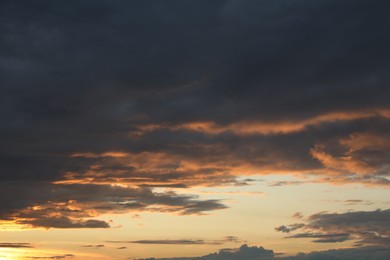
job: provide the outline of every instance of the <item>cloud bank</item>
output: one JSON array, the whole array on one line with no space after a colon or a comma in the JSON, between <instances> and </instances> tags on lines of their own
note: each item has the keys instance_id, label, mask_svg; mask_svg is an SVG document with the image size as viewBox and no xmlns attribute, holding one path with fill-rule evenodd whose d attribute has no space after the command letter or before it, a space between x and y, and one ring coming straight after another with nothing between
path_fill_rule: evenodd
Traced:
<instances>
[{"instance_id":1,"label":"cloud bank","mask_svg":"<svg viewBox=\"0 0 390 260\"><path fill-rule=\"evenodd\" d=\"M0 60L0 181L1 189L0 220L36 227L53 228L106 228L110 224L95 218L104 213L144 210L188 214L201 214L228 207L218 200L201 200L193 196L183 196L173 193L157 194L155 188L230 185L238 184L237 176L259 174L291 174L313 178L318 182L342 184L351 183L389 187L390 127L390 78L388 68L390 38L388 34L389 21L387 0L371 1L304 0L284 1L199 1L185 2L103 1L66 3L39 1L2 1L0 24L2 30ZM38 195L31 189L42 190L42 195Z\"/></svg>"},{"instance_id":2,"label":"cloud bank","mask_svg":"<svg viewBox=\"0 0 390 260\"><path fill-rule=\"evenodd\" d=\"M297 230L304 231L303 233L299 233L287 236L286 238L315 238L311 242L322 243L329 243L342 242L348 240L355 241L356 246L375 246L388 247L390 240L390 225L389 221L390 213L390 209L382 210L379 209L374 211L354 211L343 213L330 213L324 212L312 215L303 223L295 224L287 226L283 225L275 228L275 230L280 232L289 233Z\"/></svg>"},{"instance_id":3,"label":"cloud bank","mask_svg":"<svg viewBox=\"0 0 390 260\"><path fill-rule=\"evenodd\" d=\"M145 260L198 260L238 260L246 259L251 260L272 260L276 259L293 260L322 260L326 259L333 260L354 260L352 259L367 260L372 259L383 260L388 259L390 255L390 249L381 247L369 247L346 249L342 249L323 251L308 253L300 253L294 256L285 256L274 253L273 250L264 249L263 247L251 246L244 244L240 248L232 249L222 249L217 253L207 255L198 257L191 257L157 258L153 258L141 259Z\"/></svg>"}]
</instances>

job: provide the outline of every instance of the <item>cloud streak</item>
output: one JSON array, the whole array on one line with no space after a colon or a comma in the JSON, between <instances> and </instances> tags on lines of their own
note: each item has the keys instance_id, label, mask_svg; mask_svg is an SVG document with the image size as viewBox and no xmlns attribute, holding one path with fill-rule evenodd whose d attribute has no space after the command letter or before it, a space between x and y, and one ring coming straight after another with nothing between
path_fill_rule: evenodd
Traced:
<instances>
[{"instance_id":1,"label":"cloud streak","mask_svg":"<svg viewBox=\"0 0 390 260\"><path fill-rule=\"evenodd\" d=\"M0 242L0 248L33 248L34 246L32 244L28 243L6 243L2 242L1 244Z\"/></svg>"},{"instance_id":2,"label":"cloud streak","mask_svg":"<svg viewBox=\"0 0 390 260\"><path fill-rule=\"evenodd\" d=\"M175 239L177 240L172 239L152 240L144 240L122 241L107 241L105 242L114 243L120 243L141 244L147 244L168 245L219 245L230 242L231 243L241 243L242 241L238 238L234 236L227 236L223 239L219 240L217 240L189 239Z\"/></svg>"}]
</instances>

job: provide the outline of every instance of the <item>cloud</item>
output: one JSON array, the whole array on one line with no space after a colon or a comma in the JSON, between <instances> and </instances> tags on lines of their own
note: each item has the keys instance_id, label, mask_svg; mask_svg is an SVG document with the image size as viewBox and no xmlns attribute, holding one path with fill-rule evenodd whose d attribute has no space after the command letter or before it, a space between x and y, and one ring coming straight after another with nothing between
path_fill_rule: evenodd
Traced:
<instances>
[{"instance_id":1,"label":"cloud","mask_svg":"<svg viewBox=\"0 0 390 260\"><path fill-rule=\"evenodd\" d=\"M311 176L318 182L342 184L351 183L389 187L389 166L390 98L388 69L389 51L387 2L383 0L373 2L324 0L314 2L309 0L287 2L265 1L218 1L153 3L118 1L97 1L92 8L81 1L73 4L40 2L33 5L28 1L2 1L0 71L3 86L0 90L0 176L1 188L13 183L14 190L5 187L0 196L0 219L43 227L105 227L109 225L96 218L102 214L144 210L183 214L198 214L227 207L219 199L206 200L175 194L157 194L158 187L185 188L196 186L240 185L239 176L261 174L289 174ZM109 185L128 185L128 189L114 188ZM77 205L68 205L70 201L77 201ZM38 189L46 194L35 194ZM50 215L59 209L59 215Z\"/></svg>"},{"instance_id":2,"label":"cloud","mask_svg":"<svg viewBox=\"0 0 390 260\"><path fill-rule=\"evenodd\" d=\"M238 4L233 1L201 2L188 6L178 2L162 5L158 3L147 5L140 2L135 4L98 2L88 13L82 3L71 6L39 3L39 10L24 2L5 1L3 7L7 14L1 19L5 26L3 46L8 55L2 55L4 86L2 90L3 121L2 140L4 144L2 167L7 174L1 178L61 179L66 171L82 172L91 160L71 160L66 154L84 153L107 154L114 151L139 153L143 151L152 152L176 148L176 153L191 151L194 146L208 145L217 148L221 141L210 137L203 141L202 134L214 133L221 136L233 147L234 141L242 132L261 136L268 132L274 135L292 134L289 129L300 132L317 126L324 128L329 123L349 124L354 121L378 118L388 122L388 89L384 87L389 81L384 65L388 59L385 50L390 40L386 36L385 15L382 1L373 4L324 1L315 5L306 0L294 4L288 3L276 4L271 1ZM266 154L278 155L283 159L296 160L295 156L283 153L274 137L259 141ZM316 142L298 147L302 137L294 142L299 155L306 157L304 166L314 166L308 154ZM129 133L144 132L143 138L134 141ZM379 15L373 17L361 16L368 10ZM160 142L146 141L156 135L160 137ZM340 11L331 18L327 14L333 12L334 8ZM345 135L364 130L357 127ZM197 15L200 9L204 15L201 20ZM253 158L245 156L244 161L252 162ZM313 139L322 138L313 132ZM27 143L17 140L30 140L28 150ZM26 55L22 56L18 49L23 49ZM73 65L76 57L79 61L78 66ZM188 141L183 141L179 134L184 135ZM251 10L261 10L261 14L256 14ZM168 132L174 132L176 137L171 137ZM160 143L165 135L164 145ZM246 16L244 21L237 18ZM22 130L28 125L29 131Z\"/></svg>"},{"instance_id":3,"label":"cloud","mask_svg":"<svg viewBox=\"0 0 390 260\"><path fill-rule=\"evenodd\" d=\"M307 232L287 236L286 238L318 238L312 241L318 243L325 243L342 242L348 240L356 241L354 243L370 246L388 246L390 234L389 232L390 228L388 220L390 215L390 209L385 210L365 211L354 211L343 213L328 213L324 212L312 215L306 220L306 223L291 225L292 229L285 226L282 226L275 228L277 231L288 232L301 229Z\"/></svg>"},{"instance_id":4,"label":"cloud","mask_svg":"<svg viewBox=\"0 0 390 260\"><path fill-rule=\"evenodd\" d=\"M72 254L64 254L62 255L46 256L28 256L24 258L37 259L58 259L73 258L76 256Z\"/></svg>"},{"instance_id":5,"label":"cloud","mask_svg":"<svg viewBox=\"0 0 390 260\"><path fill-rule=\"evenodd\" d=\"M272 250L268 250L263 248L264 247L255 247L257 246L250 247L245 244L240 247L241 248L233 249L221 249L218 253L210 254L205 256L188 258L161 258L166 260L171 259L178 259L176 260L185 259L227 259L225 260L232 259L246 259L250 260L259 259L269 259L269 260L273 259L274 254ZM154 259L156 258L149 258L149 260Z\"/></svg>"},{"instance_id":6,"label":"cloud","mask_svg":"<svg viewBox=\"0 0 390 260\"><path fill-rule=\"evenodd\" d=\"M205 194L215 194L220 195L218 194L225 195L232 195L249 196L266 196L266 194L265 192L255 191L246 191L248 192L242 191L226 191L222 192L214 191L205 191L203 190L196 193Z\"/></svg>"},{"instance_id":7,"label":"cloud","mask_svg":"<svg viewBox=\"0 0 390 260\"><path fill-rule=\"evenodd\" d=\"M349 236L349 234L343 233L329 233L325 234L319 233L301 233L285 237L288 238L319 238L314 240L311 242L320 243L326 243L343 242L350 239Z\"/></svg>"},{"instance_id":8,"label":"cloud","mask_svg":"<svg viewBox=\"0 0 390 260\"><path fill-rule=\"evenodd\" d=\"M201 244L208 244L208 242L206 242L203 240L193 240L183 239L181 240L145 240L125 241L108 241L106 242L115 243L125 243L144 244L153 244L172 245L181 245L196 244L194 245Z\"/></svg>"},{"instance_id":9,"label":"cloud","mask_svg":"<svg viewBox=\"0 0 390 260\"><path fill-rule=\"evenodd\" d=\"M101 244L97 244L99 245L84 245L80 247L90 248L94 248L96 249L101 248L106 246L102 244Z\"/></svg>"},{"instance_id":10,"label":"cloud","mask_svg":"<svg viewBox=\"0 0 390 260\"><path fill-rule=\"evenodd\" d=\"M0 242L0 248L30 248L35 247L32 244L28 243L6 243L2 242L1 244Z\"/></svg>"},{"instance_id":11,"label":"cloud","mask_svg":"<svg viewBox=\"0 0 390 260\"><path fill-rule=\"evenodd\" d=\"M270 184L268 185L270 186L279 186L294 185L299 185L305 183L302 181L276 181L278 182L274 182Z\"/></svg>"},{"instance_id":12,"label":"cloud","mask_svg":"<svg viewBox=\"0 0 390 260\"><path fill-rule=\"evenodd\" d=\"M338 260L338 259L342 260L343 259L347 260L351 259L351 260L355 259L364 260L373 259L384 260L390 257L390 252L389 248L377 247L364 247L360 248L338 249L310 253L306 254L298 254L297 256L290 258L286 259L298 259L296 260L305 259L315 260L328 259L334 259Z\"/></svg>"},{"instance_id":13,"label":"cloud","mask_svg":"<svg viewBox=\"0 0 390 260\"><path fill-rule=\"evenodd\" d=\"M353 199L348 199L346 200L330 200L331 202L335 202L340 203L344 205L370 205L374 204L374 202L369 200Z\"/></svg>"},{"instance_id":14,"label":"cloud","mask_svg":"<svg viewBox=\"0 0 390 260\"><path fill-rule=\"evenodd\" d=\"M198 257L184 257L162 258L155 258L141 259L144 260L151 260L155 259L164 260L195 260L199 259L212 260L229 260L227 259L236 260L234 259L240 260L245 259L252 260L272 260L276 259L295 260L321 260L325 259L340 260L355 260L353 259L366 260L373 259L384 260L388 259L390 255L390 249L385 247L368 247L354 248L338 249L306 253L300 253L294 256L285 256L275 253L271 250L265 249L261 247L243 245L239 248L231 249L222 249L217 253L207 255Z\"/></svg>"},{"instance_id":15,"label":"cloud","mask_svg":"<svg viewBox=\"0 0 390 260\"><path fill-rule=\"evenodd\" d=\"M305 226L304 224L300 223L296 224L293 224L288 226L282 225L278 227L275 227L275 230L281 232L286 233L290 233L290 232L301 228Z\"/></svg>"},{"instance_id":16,"label":"cloud","mask_svg":"<svg viewBox=\"0 0 390 260\"><path fill-rule=\"evenodd\" d=\"M292 217L296 219L302 219L303 218L303 214L301 212L298 212L294 213Z\"/></svg>"},{"instance_id":17,"label":"cloud","mask_svg":"<svg viewBox=\"0 0 390 260\"><path fill-rule=\"evenodd\" d=\"M346 200L344 201L345 205L356 205L360 204L365 205L371 205L374 203L371 201L366 200L352 199L348 199L350 200Z\"/></svg>"},{"instance_id":18,"label":"cloud","mask_svg":"<svg viewBox=\"0 0 390 260\"><path fill-rule=\"evenodd\" d=\"M238 238L234 236L227 236L223 239L219 240L211 240L195 239L197 240L191 239L184 239L174 240L170 239L156 240L145 240L123 241L107 241L105 242L114 243L121 243L142 244L151 244L172 245L218 245L230 242L231 243L241 243L242 241Z\"/></svg>"},{"instance_id":19,"label":"cloud","mask_svg":"<svg viewBox=\"0 0 390 260\"><path fill-rule=\"evenodd\" d=\"M194 214L206 214L206 212L225 208L227 207L218 200L200 200L197 196L191 195L182 195L172 192L154 192L149 188L145 187L139 188L107 185L81 184L71 184L67 185L59 184L46 184L26 182L15 185L11 182L7 182L2 188L0 194L3 193L4 197L12 192L13 196L3 203L0 208L0 219L4 221L13 221L17 224L32 227L57 228L106 228L110 227L110 223L102 220L92 219L102 214L118 214L122 213L143 211L175 213L183 215ZM27 196L30 200L24 200Z\"/></svg>"},{"instance_id":20,"label":"cloud","mask_svg":"<svg viewBox=\"0 0 390 260\"><path fill-rule=\"evenodd\" d=\"M34 227L55 228L60 228L64 229L71 228L108 228L111 226L107 222L99 220L92 219L86 220L72 220L67 217L41 217L34 219L28 219L16 220L16 224L26 225L30 225Z\"/></svg>"}]
</instances>

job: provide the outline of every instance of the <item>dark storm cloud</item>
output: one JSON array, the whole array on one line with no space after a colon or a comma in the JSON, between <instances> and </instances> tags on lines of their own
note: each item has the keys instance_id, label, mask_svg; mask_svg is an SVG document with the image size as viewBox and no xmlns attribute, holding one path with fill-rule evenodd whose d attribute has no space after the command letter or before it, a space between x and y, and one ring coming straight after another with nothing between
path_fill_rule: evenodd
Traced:
<instances>
[{"instance_id":1,"label":"dark storm cloud","mask_svg":"<svg viewBox=\"0 0 390 260\"><path fill-rule=\"evenodd\" d=\"M239 248L231 249L222 249L217 253L207 255L198 257L185 257L163 258L155 258L141 259L145 260L202 260L200 259L209 260L240 260L244 259L251 260L272 260L276 259L293 260L322 260L326 259L333 260L369 260L373 259L382 260L387 260L390 256L390 249L382 247L368 247L332 250L307 253L308 254L300 253L291 257L280 256L272 251L261 247L243 245Z\"/></svg>"},{"instance_id":2,"label":"dark storm cloud","mask_svg":"<svg viewBox=\"0 0 390 260\"><path fill-rule=\"evenodd\" d=\"M389 221L390 213L390 209L386 210L366 211L361 211L341 213L319 213L311 216L307 219L307 223L299 225L295 224L291 227L298 227L293 230L291 229L288 231L293 231L299 229L305 230L305 233L300 233L289 236L285 238L318 238L311 242L323 243L344 242L342 241L351 240L356 241L356 244L367 245L382 246L386 247L389 245L390 225ZM275 228L277 231L286 232L284 226Z\"/></svg>"},{"instance_id":3,"label":"dark storm cloud","mask_svg":"<svg viewBox=\"0 0 390 260\"><path fill-rule=\"evenodd\" d=\"M383 1L368 4L363 1L348 1L341 3L337 1L317 1L315 4L309 1L294 1L279 3L269 1L240 3L236 1L230 1L218 12L218 26L210 25L219 39L210 39L210 51L217 46L218 50L209 55L219 64L217 68L213 67L204 83L199 87L173 94L168 100L165 96L154 96L155 105L151 106L146 102L139 103L152 117L165 122L169 121L212 120L222 124L245 119L260 119L274 121L289 119L307 118L328 111L347 111L364 108L388 106L385 96L389 97L389 89L385 86L389 80L387 75L388 66L385 57L389 56L386 46L390 39L385 33L389 21L385 12L379 9L389 5Z\"/></svg>"},{"instance_id":4,"label":"dark storm cloud","mask_svg":"<svg viewBox=\"0 0 390 260\"><path fill-rule=\"evenodd\" d=\"M149 188L150 193L156 187L187 187L195 185L229 185L240 184L235 178L241 174L292 173L315 173L319 181L343 183L357 182L369 185L389 185L390 117L389 34L388 1L338 0L248 1L147 1L85 1L68 2L38 1L2 1L0 5L0 123L0 179L5 187L11 181L27 181L38 190L55 181L81 185L67 199L88 202L82 199L87 189L96 190L96 186L86 184L128 183ZM150 209L159 203L180 214L199 214L204 211L225 208L218 200L203 201L176 195L138 197L132 202L114 199L115 207L105 203L112 200L109 193L97 197L104 203L99 206L101 212L129 209ZM8 193L0 209L2 220L25 214L28 207L44 205L47 211L51 210L47 203L63 195L51 191L39 198L29 190L18 193L7 188ZM85 225L85 216L73 208L71 224ZM75 186L56 186L72 191ZM41 222L36 216L26 221ZM125 155L109 155L110 151Z\"/></svg>"},{"instance_id":5,"label":"dark storm cloud","mask_svg":"<svg viewBox=\"0 0 390 260\"><path fill-rule=\"evenodd\" d=\"M386 1L367 2L363 1L318 1L314 4L308 0L279 3L272 1L247 1L243 3L236 1L193 1L187 4L172 0L168 3L152 2L103 1L66 3L51 3L40 1L2 2L2 15L0 22L4 32L2 36L3 85L2 90L2 133L4 140L5 175L35 178L55 178L54 169L74 166L63 158L63 154L83 150L104 151L122 148L124 135L135 127L134 123L171 123L201 121L212 121L223 124L244 120L258 120L275 121L308 118L322 113L387 107L389 95L387 68L389 38L387 32L388 17L384 7L389 5Z\"/></svg>"}]
</instances>

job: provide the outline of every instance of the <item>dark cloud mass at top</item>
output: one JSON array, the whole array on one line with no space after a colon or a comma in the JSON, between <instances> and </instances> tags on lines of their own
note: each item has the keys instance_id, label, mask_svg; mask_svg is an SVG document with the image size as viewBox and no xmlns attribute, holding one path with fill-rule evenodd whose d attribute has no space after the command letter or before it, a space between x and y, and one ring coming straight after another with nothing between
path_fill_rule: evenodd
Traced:
<instances>
[{"instance_id":1,"label":"dark cloud mass at top","mask_svg":"<svg viewBox=\"0 0 390 260\"><path fill-rule=\"evenodd\" d=\"M390 128L389 19L390 2L386 1L292 0L287 1L0 1L0 179L3 186L19 182L28 187L53 187L77 191L74 196L62 197L61 202L77 200L85 207L85 190L68 185L90 185L91 189L112 190L111 183L126 183L138 187L142 192L129 187L118 197L101 197L99 208L106 208L114 202L122 210L136 192L134 208L144 209L157 204L176 208L180 214L194 214L227 207L217 200L204 201L175 194L153 195L154 187L187 187L197 185L211 186L237 183L235 178L240 175L295 172L301 174L314 173L319 181L338 183L358 183L389 186ZM0 219L7 220L28 214L19 221L37 226L107 227L108 223L76 218L77 214L65 213L55 221L33 217L30 208L48 207L49 199L44 196L27 201L23 192L14 196L10 190L7 202L0 206Z\"/></svg>"}]
</instances>

